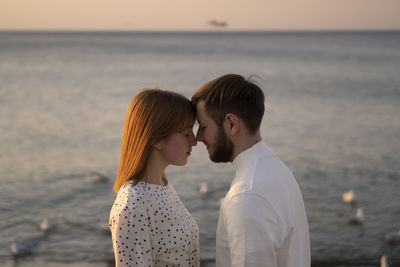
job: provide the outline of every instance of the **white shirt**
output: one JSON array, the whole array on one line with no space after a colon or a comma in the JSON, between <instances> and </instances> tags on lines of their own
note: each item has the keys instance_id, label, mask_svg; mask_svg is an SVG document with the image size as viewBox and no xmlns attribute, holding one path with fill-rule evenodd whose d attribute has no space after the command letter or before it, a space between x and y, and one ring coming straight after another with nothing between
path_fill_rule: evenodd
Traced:
<instances>
[{"instance_id":1,"label":"white shirt","mask_svg":"<svg viewBox=\"0 0 400 267\"><path fill-rule=\"evenodd\" d=\"M112 237L116 266L191 266L200 267L199 240L199 231L196 223L181 201L174 189L171 185L163 186L140 182L136 186L132 187L129 181L119 191L117 197L111 210L109 223Z\"/></svg>"},{"instance_id":2,"label":"white shirt","mask_svg":"<svg viewBox=\"0 0 400 267\"><path fill-rule=\"evenodd\" d=\"M310 267L310 245L308 224L301 192L293 175L286 165L268 148L264 142L260 142L239 154L232 163L236 171L236 175L226 196L221 204L220 213L216 237L216 267L251 267L271 266L288 267Z\"/></svg>"}]
</instances>

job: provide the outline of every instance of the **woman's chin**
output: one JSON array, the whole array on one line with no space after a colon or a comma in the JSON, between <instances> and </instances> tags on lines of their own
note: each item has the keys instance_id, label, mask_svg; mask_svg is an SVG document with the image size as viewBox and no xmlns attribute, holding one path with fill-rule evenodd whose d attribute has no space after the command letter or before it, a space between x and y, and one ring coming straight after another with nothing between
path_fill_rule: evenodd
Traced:
<instances>
[{"instance_id":1,"label":"woman's chin","mask_svg":"<svg viewBox=\"0 0 400 267\"><path fill-rule=\"evenodd\" d=\"M180 166L185 166L187 164L188 160L187 157L186 159L179 162L175 162L174 164L171 165Z\"/></svg>"}]
</instances>

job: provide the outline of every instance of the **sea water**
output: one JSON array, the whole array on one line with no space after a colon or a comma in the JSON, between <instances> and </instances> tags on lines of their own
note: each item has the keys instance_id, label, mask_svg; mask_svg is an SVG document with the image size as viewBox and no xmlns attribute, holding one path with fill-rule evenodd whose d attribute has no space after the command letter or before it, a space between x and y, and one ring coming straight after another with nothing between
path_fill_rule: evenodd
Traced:
<instances>
[{"instance_id":1,"label":"sea water","mask_svg":"<svg viewBox=\"0 0 400 267\"><path fill-rule=\"evenodd\" d=\"M400 247L384 244L382 234L400 229L400 32L0 32L0 266L93 266L113 264L112 243L107 228L109 212L115 197L112 187L118 169L122 130L127 109L133 96L143 88L159 88L173 90L189 97L204 83L225 73L237 73L248 77L255 74L254 80L262 87L266 97L266 110L260 132L268 145L292 170L302 190L309 222L313 267L320 264L341 265L378 265L379 258L385 253L393 267L400 264ZM168 167L168 178L199 225L202 263L206 265L215 259L215 234L218 218L219 200L228 190L234 174L231 164L214 164L209 161L204 145L199 142L185 167ZM14 239L21 243L34 240L30 255L23 257L11 257L10 247ZM358 207L363 207L366 219L362 227L344 224L344 216L355 212ZM342 202L342 193L354 189L358 201L352 207ZM45 235L38 226L47 217L53 226ZM108 181L96 181L94 171L108 176ZM208 192L205 196L199 193L200 183L207 183Z\"/></svg>"}]
</instances>

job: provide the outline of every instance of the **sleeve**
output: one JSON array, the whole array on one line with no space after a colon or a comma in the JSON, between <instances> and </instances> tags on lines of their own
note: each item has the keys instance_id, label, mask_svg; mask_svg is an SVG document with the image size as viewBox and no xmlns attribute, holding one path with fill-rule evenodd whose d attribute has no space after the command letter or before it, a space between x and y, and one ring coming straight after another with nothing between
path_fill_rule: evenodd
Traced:
<instances>
[{"instance_id":1,"label":"sleeve","mask_svg":"<svg viewBox=\"0 0 400 267\"><path fill-rule=\"evenodd\" d=\"M155 265L155 261L152 255L152 250L149 220L146 213L136 208L131 208L125 207L111 219L110 225L115 258L115 267L124 266L141 266L152 267Z\"/></svg>"},{"instance_id":2,"label":"sleeve","mask_svg":"<svg viewBox=\"0 0 400 267\"><path fill-rule=\"evenodd\" d=\"M225 224L229 242L231 262L231 267L277 267L276 251L283 238L283 233L277 222L277 218L270 204L264 199L257 195L245 194L239 194L232 198L227 204L224 216Z\"/></svg>"}]
</instances>

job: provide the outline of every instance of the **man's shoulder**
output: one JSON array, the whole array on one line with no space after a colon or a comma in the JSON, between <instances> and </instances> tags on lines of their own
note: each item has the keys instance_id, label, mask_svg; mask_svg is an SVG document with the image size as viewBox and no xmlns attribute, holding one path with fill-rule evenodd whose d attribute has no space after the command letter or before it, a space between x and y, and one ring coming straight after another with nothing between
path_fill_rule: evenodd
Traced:
<instances>
[{"instance_id":1,"label":"man's shoulder","mask_svg":"<svg viewBox=\"0 0 400 267\"><path fill-rule=\"evenodd\" d=\"M275 207L270 202L268 198L264 196L253 190L250 190L245 192L237 194L231 197L224 200L222 204L221 213L223 219L226 223L231 220L235 220L244 222L253 221L268 221L271 223L277 224L280 216L278 214Z\"/></svg>"},{"instance_id":2,"label":"man's shoulder","mask_svg":"<svg viewBox=\"0 0 400 267\"><path fill-rule=\"evenodd\" d=\"M278 157L269 155L271 156L262 157L258 158L243 176L238 178L235 178L230 189L227 194L227 200L250 198L256 201L257 199L262 202L265 201L275 206L285 200L282 199L290 198L290 194L298 191L298 185L296 179L290 170Z\"/></svg>"}]
</instances>

